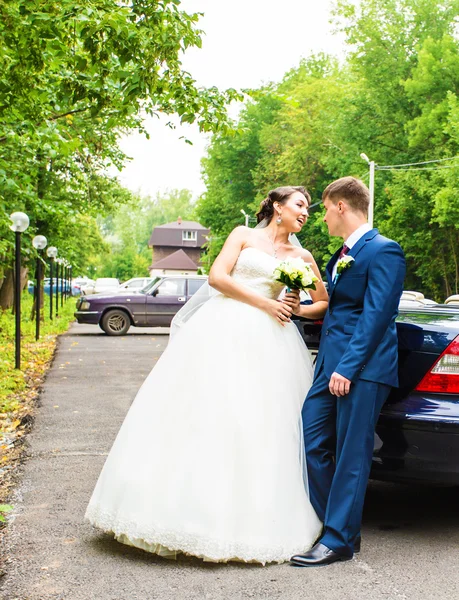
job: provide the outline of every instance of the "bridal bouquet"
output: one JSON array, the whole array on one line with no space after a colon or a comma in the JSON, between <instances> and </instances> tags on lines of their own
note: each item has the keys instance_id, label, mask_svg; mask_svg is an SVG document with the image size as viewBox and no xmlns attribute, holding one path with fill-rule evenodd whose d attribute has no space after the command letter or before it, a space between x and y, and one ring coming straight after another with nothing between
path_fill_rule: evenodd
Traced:
<instances>
[{"instance_id":1,"label":"bridal bouquet","mask_svg":"<svg viewBox=\"0 0 459 600\"><path fill-rule=\"evenodd\" d=\"M275 269L273 275L276 281L283 283L289 290L294 289L302 290L311 289L316 290L315 283L318 279L309 263L305 263L300 257L295 258L289 258L280 263Z\"/></svg>"}]
</instances>

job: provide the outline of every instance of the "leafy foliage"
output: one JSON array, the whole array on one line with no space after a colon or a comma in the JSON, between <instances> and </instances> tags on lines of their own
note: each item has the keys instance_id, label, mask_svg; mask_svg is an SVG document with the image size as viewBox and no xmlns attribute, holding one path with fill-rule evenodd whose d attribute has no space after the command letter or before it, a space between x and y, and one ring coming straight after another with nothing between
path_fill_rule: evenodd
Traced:
<instances>
[{"instance_id":1,"label":"leafy foliage","mask_svg":"<svg viewBox=\"0 0 459 600\"><path fill-rule=\"evenodd\" d=\"M147 246L152 232L156 226L169 222L175 221L180 217L185 220L191 218L193 210L192 195L189 190L171 190L163 194L158 193L154 199L134 196L125 204L121 205L118 211L100 220L100 228L104 235L106 252L95 255L90 258L87 274L92 276L111 277L116 277L123 281L132 277L148 275L148 268L152 260L152 250Z\"/></svg>"},{"instance_id":2,"label":"leafy foliage","mask_svg":"<svg viewBox=\"0 0 459 600\"><path fill-rule=\"evenodd\" d=\"M0 255L8 265L11 260L12 237L8 229L8 214L20 209L30 215L31 225L24 237L28 247L34 234L43 234L77 267L83 267L88 256L97 252L101 243L88 219L114 210L131 196L106 175L106 168L112 165L121 167L126 158L118 146L119 136L132 129L143 131L142 120L146 114L178 114L184 123L196 122L203 131L224 131L228 124L225 109L227 102L240 96L232 89L222 93L215 88L201 89L181 66L181 55L187 48L201 45L200 31L197 27L198 14L189 14L181 10L179 0L141 0L128 3L104 0L95 3L90 0L0 0ZM88 243L83 252L75 247L74 240L84 236L86 227L91 230L93 244ZM69 229L81 233L74 238L68 235Z\"/></svg>"},{"instance_id":3,"label":"leafy foliage","mask_svg":"<svg viewBox=\"0 0 459 600\"><path fill-rule=\"evenodd\" d=\"M0 504L0 522L5 522L6 520L4 516L4 514L11 512L13 509L14 508L10 505L4 504Z\"/></svg>"},{"instance_id":4,"label":"leafy foliage","mask_svg":"<svg viewBox=\"0 0 459 600\"><path fill-rule=\"evenodd\" d=\"M352 174L367 181L368 170L359 153L364 152L379 165L396 165L448 158L445 162L418 165L408 170L390 168L376 171L375 200L375 222L382 232L400 242L408 257L407 287L418 289L438 300L458 291L459 159L448 160L459 155L459 43L457 33L459 2L455 0L370 0L359 3L337 0L334 13L335 26L346 35L348 54L342 63L321 54L305 59L276 85L254 91L240 117L236 135L221 133L214 136L203 166L208 191L198 202L197 210L203 224L211 227L213 236L208 258L212 261L232 227L241 223L240 208L254 210L270 188L280 185L305 185L316 203L320 203L322 191L333 179ZM322 269L340 242L330 239L317 205L302 233L302 242L311 250Z\"/></svg>"}]
</instances>

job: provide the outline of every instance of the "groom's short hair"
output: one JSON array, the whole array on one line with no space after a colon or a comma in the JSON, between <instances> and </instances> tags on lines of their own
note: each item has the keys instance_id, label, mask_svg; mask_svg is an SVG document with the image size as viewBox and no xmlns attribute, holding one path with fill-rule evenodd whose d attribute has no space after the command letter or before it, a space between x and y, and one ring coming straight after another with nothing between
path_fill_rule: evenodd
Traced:
<instances>
[{"instance_id":1,"label":"groom's short hair","mask_svg":"<svg viewBox=\"0 0 459 600\"><path fill-rule=\"evenodd\" d=\"M337 204L339 200L344 200L353 211L359 211L366 215L368 214L370 196L368 188L361 180L349 176L338 179L327 186L322 195L322 200L329 199L333 204Z\"/></svg>"}]
</instances>

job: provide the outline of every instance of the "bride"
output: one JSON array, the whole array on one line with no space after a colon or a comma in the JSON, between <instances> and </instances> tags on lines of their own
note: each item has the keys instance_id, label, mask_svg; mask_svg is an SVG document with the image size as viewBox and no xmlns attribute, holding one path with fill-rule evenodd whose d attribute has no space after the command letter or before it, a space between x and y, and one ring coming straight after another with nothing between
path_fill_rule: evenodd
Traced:
<instances>
[{"instance_id":1,"label":"bride","mask_svg":"<svg viewBox=\"0 0 459 600\"><path fill-rule=\"evenodd\" d=\"M286 294L282 301L278 300L284 286L272 278L275 267L283 258L300 256L311 265L319 279L316 291L311 291L312 305L302 307L302 315L312 318L322 318L327 308L327 294L311 253L289 242L289 234L300 231L308 217L309 193L302 187L282 187L271 191L261 205L257 220L268 223L263 229L236 228L229 236L209 275L209 284L220 292L203 305L177 333L139 391L119 432L99 478L86 512L86 518L94 525L115 535L118 541L170 558L181 552L212 561L281 562L310 548L323 527L309 502L302 441L301 408L314 375L311 359L298 331L290 318L298 299L295 293Z\"/></svg>"}]
</instances>

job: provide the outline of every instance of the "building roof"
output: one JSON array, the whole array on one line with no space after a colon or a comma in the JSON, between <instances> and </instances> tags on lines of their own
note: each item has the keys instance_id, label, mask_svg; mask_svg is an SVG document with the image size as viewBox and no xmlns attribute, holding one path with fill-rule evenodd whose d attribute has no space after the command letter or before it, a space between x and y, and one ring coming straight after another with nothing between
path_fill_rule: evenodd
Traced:
<instances>
[{"instance_id":1,"label":"building roof","mask_svg":"<svg viewBox=\"0 0 459 600\"><path fill-rule=\"evenodd\" d=\"M148 243L149 247L160 246L177 247L175 248L186 247L196 247L201 248L207 241L206 237L209 233L209 229L207 229L197 222L191 221L183 221L179 218L176 222L161 225L154 228ZM196 240L183 240L183 231L196 231Z\"/></svg>"},{"instance_id":2,"label":"building roof","mask_svg":"<svg viewBox=\"0 0 459 600\"><path fill-rule=\"evenodd\" d=\"M154 263L149 268L160 269L197 270L199 266L182 250L177 250L177 251Z\"/></svg>"},{"instance_id":3,"label":"building roof","mask_svg":"<svg viewBox=\"0 0 459 600\"><path fill-rule=\"evenodd\" d=\"M180 219L173 222L160 225L155 228L168 229L174 229L195 230L205 230L207 229L198 222L190 221L183 221Z\"/></svg>"}]
</instances>

